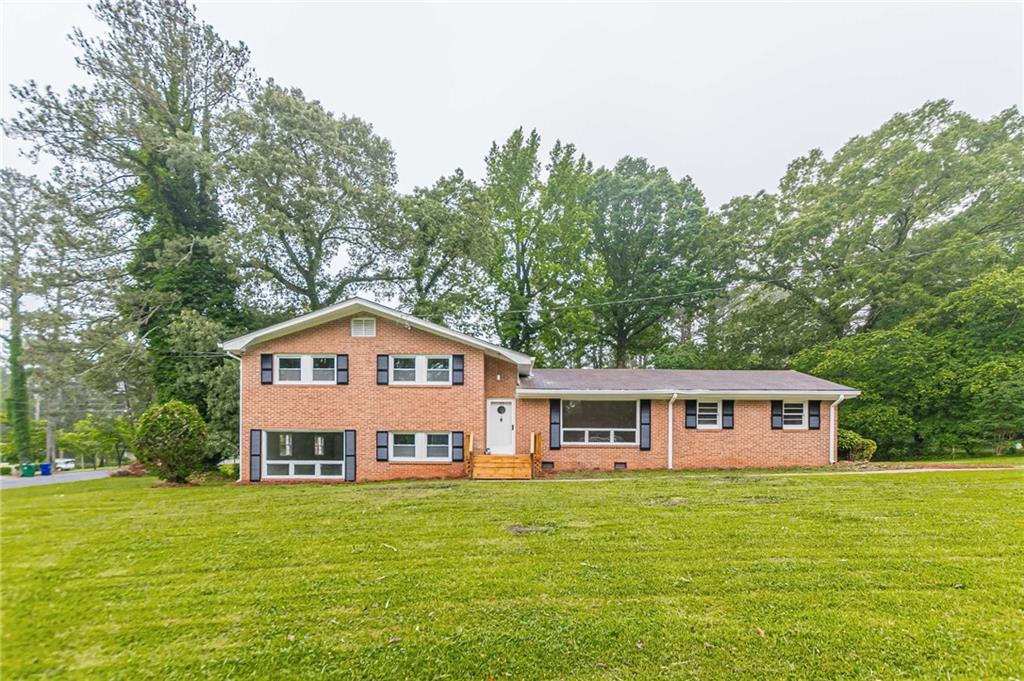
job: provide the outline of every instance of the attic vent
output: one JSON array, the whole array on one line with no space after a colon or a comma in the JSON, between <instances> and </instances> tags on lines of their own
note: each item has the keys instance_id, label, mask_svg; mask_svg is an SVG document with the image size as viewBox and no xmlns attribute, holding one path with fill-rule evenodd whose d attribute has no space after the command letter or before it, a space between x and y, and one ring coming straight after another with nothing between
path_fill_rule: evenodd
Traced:
<instances>
[{"instance_id":1,"label":"attic vent","mask_svg":"<svg viewBox=\"0 0 1024 681\"><path fill-rule=\"evenodd\" d=\"M625 462L615 462L614 465L614 469L617 470L626 470L627 468L627 463Z\"/></svg>"},{"instance_id":2,"label":"attic vent","mask_svg":"<svg viewBox=\"0 0 1024 681\"><path fill-rule=\"evenodd\" d=\"M351 336L356 337L374 337L376 334L376 318L353 318L351 321Z\"/></svg>"}]
</instances>

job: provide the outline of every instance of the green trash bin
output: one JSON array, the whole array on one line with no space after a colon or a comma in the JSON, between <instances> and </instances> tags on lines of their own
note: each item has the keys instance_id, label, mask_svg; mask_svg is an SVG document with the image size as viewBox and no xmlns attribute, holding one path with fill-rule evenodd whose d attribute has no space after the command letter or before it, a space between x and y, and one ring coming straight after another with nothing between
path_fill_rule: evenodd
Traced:
<instances>
[{"instance_id":1,"label":"green trash bin","mask_svg":"<svg viewBox=\"0 0 1024 681\"><path fill-rule=\"evenodd\" d=\"M35 464L27 463L21 465L21 471L22 477L34 477L36 472Z\"/></svg>"}]
</instances>

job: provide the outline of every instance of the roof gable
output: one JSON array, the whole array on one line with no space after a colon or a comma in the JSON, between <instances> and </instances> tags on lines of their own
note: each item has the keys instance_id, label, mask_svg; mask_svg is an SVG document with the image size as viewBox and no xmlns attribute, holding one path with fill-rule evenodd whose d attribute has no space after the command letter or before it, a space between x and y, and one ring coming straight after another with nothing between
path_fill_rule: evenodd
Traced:
<instances>
[{"instance_id":1,"label":"roof gable","mask_svg":"<svg viewBox=\"0 0 1024 681\"><path fill-rule=\"evenodd\" d=\"M516 364L521 375L529 374L533 364L533 357L497 345L362 298L354 297L337 304L225 341L220 344L225 351L242 353L254 345L362 312L369 313L482 350L485 354L502 359Z\"/></svg>"}]
</instances>

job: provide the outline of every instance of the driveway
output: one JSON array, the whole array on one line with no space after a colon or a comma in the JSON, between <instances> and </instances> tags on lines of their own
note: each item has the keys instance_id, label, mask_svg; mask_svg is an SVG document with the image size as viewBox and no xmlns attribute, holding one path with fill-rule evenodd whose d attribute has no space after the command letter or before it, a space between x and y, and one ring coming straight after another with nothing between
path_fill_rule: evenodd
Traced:
<instances>
[{"instance_id":1,"label":"driveway","mask_svg":"<svg viewBox=\"0 0 1024 681\"><path fill-rule=\"evenodd\" d=\"M79 471L57 472L49 476L41 476L37 473L35 477L23 477L3 476L0 480L0 489L6 489L80 481L93 480L108 477L114 469L106 469L104 470L85 470Z\"/></svg>"}]
</instances>

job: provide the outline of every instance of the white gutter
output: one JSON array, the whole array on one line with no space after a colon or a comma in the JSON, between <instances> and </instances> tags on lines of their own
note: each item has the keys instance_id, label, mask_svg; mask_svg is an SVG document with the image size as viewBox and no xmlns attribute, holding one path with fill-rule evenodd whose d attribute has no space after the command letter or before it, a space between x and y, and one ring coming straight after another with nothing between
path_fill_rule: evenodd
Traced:
<instances>
[{"instance_id":1,"label":"white gutter","mask_svg":"<svg viewBox=\"0 0 1024 681\"><path fill-rule=\"evenodd\" d=\"M673 393L668 404L668 449L667 466L668 470L673 470L673 437L674 429L673 406L678 396L678 393Z\"/></svg>"},{"instance_id":2,"label":"white gutter","mask_svg":"<svg viewBox=\"0 0 1024 681\"><path fill-rule=\"evenodd\" d=\"M239 362L239 409L238 458L239 476L238 481L241 481L243 461L243 446L244 444L242 418L242 364L241 357L233 354L225 350L225 354L229 357Z\"/></svg>"},{"instance_id":3,"label":"white gutter","mask_svg":"<svg viewBox=\"0 0 1024 681\"><path fill-rule=\"evenodd\" d=\"M845 394L839 394L836 400L833 401L830 406L830 425L829 434L830 438L829 445L829 463L834 465L837 461L837 444L836 440L838 407L841 402L843 402L846 396Z\"/></svg>"}]
</instances>

